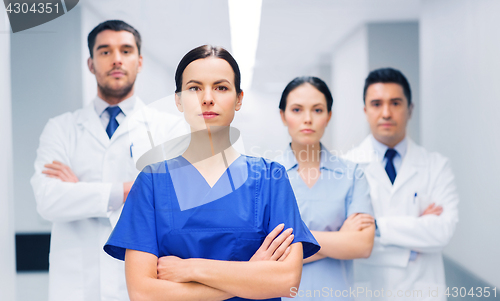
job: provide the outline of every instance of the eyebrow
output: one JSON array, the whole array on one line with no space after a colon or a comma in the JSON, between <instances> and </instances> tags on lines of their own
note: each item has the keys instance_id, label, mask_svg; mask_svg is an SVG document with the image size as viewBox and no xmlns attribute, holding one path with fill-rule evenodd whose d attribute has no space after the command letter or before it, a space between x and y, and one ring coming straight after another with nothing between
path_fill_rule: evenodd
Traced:
<instances>
[{"instance_id":1,"label":"eyebrow","mask_svg":"<svg viewBox=\"0 0 500 301\"><path fill-rule=\"evenodd\" d=\"M215 85L225 82L227 83L231 83L229 81L225 79L220 79L222 80L219 80L213 83ZM202 85L202 82L195 80L191 80L187 82L186 85L190 83L194 83L197 84Z\"/></svg>"},{"instance_id":2,"label":"eyebrow","mask_svg":"<svg viewBox=\"0 0 500 301\"><path fill-rule=\"evenodd\" d=\"M107 48L110 46L106 44L102 45L97 46L96 50L99 50L103 48Z\"/></svg>"},{"instance_id":3,"label":"eyebrow","mask_svg":"<svg viewBox=\"0 0 500 301\"><path fill-rule=\"evenodd\" d=\"M186 85L190 83L194 83L197 84L202 85L202 83L198 81L194 80L191 80L187 82Z\"/></svg>"},{"instance_id":4,"label":"eyebrow","mask_svg":"<svg viewBox=\"0 0 500 301\"><path fill-rule=\"evenodd\" d=\"M403 99L401 98L391 98L390 101L401 101L402 103ZM370 103L378 101L383 101L380 99L372 99L374 100L370 100Z\"/></svg>"},{"instance_id":5,"label":"eyebrow","mask_svg":"<svg viewBox=\"0 0 500 301\"><path fill-rule=\"evenodd\" d=\"M102 45L97 46L96 51L104 48L108 48L111 46L107 44L104 44ZM128 48L133 49L134 47L132 45L128 44L123 44L125 45L120 45L120 47Z\"/></svg>"},{"instance_id":6,"label":"eyebrow","mask_svg":"<svg viewBox=\"0 0 500 301\"><path fill-rule=\"evenodd\" d=\"M318 104L315 104L311 107L323 106L321 107L325 106L325 105L321 103L316 103ZM291 106L296 106L303 107L302 105L294 103L295 104L291 104Z\"/></svg>"},{"instance_id":7,"label":"eyebrow","mask_svg":"<svg viewBox=\"0 0 500 301\"><path fill-rule=\"evenodd\" d=\"M229 83L231 83L229 81L225 79L220 79L222 80L219 80L213 83L216 85L224 82Z\"/></svg>"}]
</instances>

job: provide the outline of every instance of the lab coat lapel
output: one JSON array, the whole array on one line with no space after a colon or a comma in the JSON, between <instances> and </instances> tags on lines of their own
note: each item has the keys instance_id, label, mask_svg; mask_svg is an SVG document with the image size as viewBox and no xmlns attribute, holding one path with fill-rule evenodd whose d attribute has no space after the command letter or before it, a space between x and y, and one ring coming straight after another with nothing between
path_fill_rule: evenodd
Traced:
<instances>
[{"instance_id":1,"label":"lab coat lapel","mask_svg":"<svg viewBox=\"0 0 500 301\"><path fill-rule=\"evenodd\" d=\"M110 142L105 130L92 104L91 104L84 108L83 108L77 120L77 124L81 125L100 143L106 148L107 148Z\"/></svg>"},{"instance_id":2,"label":"lab coat lapel","mask_svg":"<svg viewBox=\"0 0 500 301\"><path fill-rule=\"evenodd\" d=\"M398 172L395 180L393 189L394 189L393 193L402 187L407 182L418 173L419 162L422 162L419 159L419 153L417 148L413 141L408 138L408 148L407 153L404 159L403 159L401 167L399 172Z\"/></svg>"},{"instance_id":3,"label":"lab coat lapel","mask_svg":"<svg viewBox=\"0 0 500 301\"><path fill-rule=\"evenodd\" d=\"M380 184L380 186L391 192L394 188L387 174L387 173L381 163L382 162L376 161L372 161L365 170L365 173L369 176L373 178L376 182Z\"/></svg>"},{"instance_id":4,"label":"lab coat lapel","mask_svg":"<svg viewBox=\"0 0 500 301\"><path fill-rule=\"evenodd\" d=\"M380 186L384 188L390 192L394 188L384 168L375 153L373 147L370 135L360 144L360 145L355 154L356 158L354 160L361 163L365 162L369 162L368 166L365 169L365 173L370 177L380 184Z\"/></svg>"}]
</instances>

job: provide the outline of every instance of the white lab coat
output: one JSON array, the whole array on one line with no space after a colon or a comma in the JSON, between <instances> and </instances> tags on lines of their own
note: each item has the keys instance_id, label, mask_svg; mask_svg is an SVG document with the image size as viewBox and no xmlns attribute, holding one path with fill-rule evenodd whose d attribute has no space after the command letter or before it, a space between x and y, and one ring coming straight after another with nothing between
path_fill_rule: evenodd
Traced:
<instances>
[{"instance_id":1,"label":"white lab coat","mask_svg":"<svg viewBox=\"0 0 500 301\"><path fill-rule=\"evenodd\" d=\"M458 218L458 204L459 200L453 174L448 159L437 153L431 153L408 138L408 149L393 185L392 185L382 164L374 152L370 135L359 146L348 153L345 158L365 165L365 174L370 185L372 201L380 237L376 237L371 256L367 259L355 260L355 283L360 293L364 288L364 293L358 294L356 300L446 300L445 291L445 280L442 251L453 235ZM434 202L444 208L441 216L431 215L420 216L427 206ZM419 252L415 260L409 261L411 250ZM384 288L384 298L370 298L370 289L375 297L381 293ZM390 289L392 297L387 298ZM402 299L400 294L407 294ZM417 291L412 290L421 290L421 296Z\"/></svg>"},{"instance_id":2,"label":"white lab coat","mask_svg":"<svg viewBox=\"0 0 500 301\"><path fill-rule=\"evenodd\" d=\"M102 249L119 217L121 210L109 211L108 204L113 183L120 183L134 180L139 172L135 167L135 162L142 153L137 153L140 148L143 152L149 148L139 141L131 141L132 137L141 137L148 145L151 141L146 131L156 132L157 143L163 142L180 128L185 127L179 121L179 117L157 118L158 124L147 124L143 122L128 122L136 114L129 114L119 126L110 140L92 104L72 113L66 113L49 120L42 133L35 163L35 173L31 180L37 204L37 210L42 217L53 222L51 237L49 276L49 301L88 301L129 300L124 275L124 263L109 256ZM43 165L57 160L69 166L81 182L75 183L68 183L42 175ZM137 98L133 113L148 112L140 116L162 115L149 109Z\"/></svg>"}]
</instances>

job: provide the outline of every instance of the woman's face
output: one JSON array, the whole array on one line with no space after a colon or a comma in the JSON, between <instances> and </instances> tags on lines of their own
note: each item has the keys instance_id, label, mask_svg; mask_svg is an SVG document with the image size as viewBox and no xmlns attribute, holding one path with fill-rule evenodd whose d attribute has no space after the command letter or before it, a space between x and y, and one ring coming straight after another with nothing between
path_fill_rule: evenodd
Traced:
<instances>
[{"instance_id":1,"label":"woman's face","mask_svg":"<svg viewBox=\"0 0 500 301\"><path fill-rule=\"evenodd\" d=\"M203 59L199 59L192 62L186 67L182 75L182 92L176 95L176 104L179 110L184 113L185 118L193 130L201 130L213 126L229 126L234 117L235 111L239 110L242 104L243 92L237 95L234 81L235 75L233 70L227 61L219 58L210 57Z\"/></svg>"},{"instance_id":2,"label":"woman's face","mask_svg":"<svg viewBox=\"0 0 500 301\"><path fill-rule=\"evenodd\" d=\"M326 98L321 92L309 83L305 83L290 92L286 100L286 107L284 112L280 111L283 124L288 127L288 131L294 143L305 145L314 144L318 143L322 137L327 126L331 116L331 112L328 112Z\"/></svg>"}]
</instances>

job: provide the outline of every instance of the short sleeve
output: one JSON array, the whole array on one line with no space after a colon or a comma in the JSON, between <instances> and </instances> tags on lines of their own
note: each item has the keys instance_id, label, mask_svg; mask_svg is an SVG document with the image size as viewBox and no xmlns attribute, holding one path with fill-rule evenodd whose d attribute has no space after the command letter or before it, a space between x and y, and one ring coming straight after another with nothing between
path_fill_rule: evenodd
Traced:
<instances>
[{"instance_id":1,"label":"short sleeve","mask_svg":"<svg viewBox=\"0 0 500 301\"><path fill-rule=\"evenodd\" d=\"M281 223L285 223L285 229L289 228L293 228L294 239L292 243L301 242L303 246L303 257L306 258L311 256L318 252L320 247L314 237L301 218L299 210L293 190L289 181L287 173L284 167L274 162L271 169L270 197L270 219L267 231L268 233Z\"/></svg>"},{"instance_id":2,"label":"short sleeve","mask_svg":"<svg viewBox=\"0 0 500 301\"><path fill-rule=\"evenodd\" d=\"M104 247L104 251L113 257L120 260L124 260L126 248L150 253L158 256L158 245L156 232L156 228L154 204L153 173L144 171L139 174L129 193L119 220Z\"/></svg>"},{"instance_id":3,"label":"short sleeve","mask_svg":"<svg viewBox=\"0 0 500 301\"><path fill-rule=\"evenodd\" d=\"M354 169L354 173L353 182L350 190L347 196L346 201L347 217L355 213L365 213L374 216L370 195L370 188L367 180L363 170L356 164Z\"/></svg>"}]
</instances>

